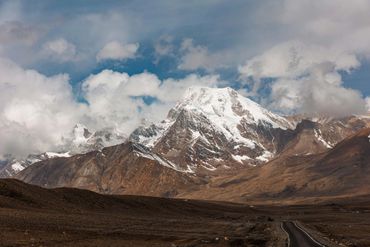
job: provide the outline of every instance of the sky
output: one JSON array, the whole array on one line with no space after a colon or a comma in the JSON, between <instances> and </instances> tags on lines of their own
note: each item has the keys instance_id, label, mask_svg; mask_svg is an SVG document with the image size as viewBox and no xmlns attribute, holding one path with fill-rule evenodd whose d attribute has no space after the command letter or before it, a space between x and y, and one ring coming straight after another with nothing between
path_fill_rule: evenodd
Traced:
<instances>
[{"instance_id":1,"label":"sky","mask_svg":"<svg viewBox=\"0 0 370 247\"><path fill-rule=\"evenodd\" d=\"M366 0L211 0L196 1L164 0L151 1L137 0L116 1L112 0L33 0L0 0L0 156L9 153L19 156L56 149L76 123L82 123L92 130L110 128L127 135L142 123L163 120L189 86L231 87L269 109L280 114L293 114L322 115L341 117L353 114L366 114L370 104L370 2Z\"/></svg>"}]
</instances>

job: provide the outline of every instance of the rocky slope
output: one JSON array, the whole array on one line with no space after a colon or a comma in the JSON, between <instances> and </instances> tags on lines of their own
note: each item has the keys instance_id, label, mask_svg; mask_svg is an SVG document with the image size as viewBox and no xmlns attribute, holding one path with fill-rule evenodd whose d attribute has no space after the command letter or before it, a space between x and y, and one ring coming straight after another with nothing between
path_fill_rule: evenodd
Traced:
<instances>
[{"instance_id":1,"label":"rocky slope","mask_svg":"<svg viewBox=\"0 0 370 247\"><path fill-rule=\"evenodd\" d=\"M337 198L350 197L370 194L370 143L369 141L370 129L366 128L339 143L332 149L320 154L310 155L280 156L261 167L250 169L233 176L218 177L210 181L207 187L201 188L198 191L180 195L185 197L218 200L225 200L251 202L251 201L263 203L269 202L273 203L306 202L314 202Z\"/></svg>"},{"instance_id":2,"label":"rocky slope","mask_svg":"<svg viewBox=\"0 0 370 247\"><path fill-rule=\"evenodd\" d=\"M296 155L306 155L322 153L332 148L341 141L347 137L352 135L365 128L370 128L370 118L363 116L352 116L341 118L335 118L331 119L325 118L302 118L302 116L287 117L288 119L294 123L298 123L294 131L291 139L287 139L283 150L279 155L291 156ZM293 122L292 118L296 119Z\"/></svg>"},{"instance_id":3,"label":"rocky slope","mask_svg":"<svg viewBox=\"0 0 370 247\"><path fill-rule=\"evenodd\" d=\"M56 187L75 187L92 190L100 193L117 194L132 194L171 197L175 196L181 192L193 190L205 182L192 174L139 144L130 142L126 142L122 144L110 147L104 148L100 151L95 151L84 154L76 155L69 158L55 158L36 163L30 166L16 175L17 178L29 183L51 188Z\"/></svg>"},{"instance_id":4,"label":"rocky slope","mask_svg":"<svg viewBox=\"0 0 370 247\"><path fill-rule=\"evenodd\" d=\"M185 169L198 173L208 173L218 170L222 170L249 165L256 165L264 163L270 159L283 148L285 139L289 139L294 127L289 121L265 109L256 103L242 96L230 88L214 88L194 87L188 89L183 98L169 113L167 119L158 124L153 124L148 127L142 127L133 132L129 139L147 146Z\"/></svg>"},{"instance_id":5,"label":"rocky slope","mask_svg":"<svg viewBox=\"0 0 370 247\"><path fill-rule=\"evenodd\" d=\"M353 116L339 119L325 118L315 118L304 116L281 117L265 109L256 103L240 95L234 90L229 88L215 89L200 87L194 87L188 89L183 98L169 113L167 118L159 123L139 128L131 134L130 139L147 146L183 168L194 172L200 175L230 172L252 166L263 164L279 155L304 155L324 152L330 149L343 139L363 128L370 127L370 118L366 117Z\"/></svg>"}]
</instances>

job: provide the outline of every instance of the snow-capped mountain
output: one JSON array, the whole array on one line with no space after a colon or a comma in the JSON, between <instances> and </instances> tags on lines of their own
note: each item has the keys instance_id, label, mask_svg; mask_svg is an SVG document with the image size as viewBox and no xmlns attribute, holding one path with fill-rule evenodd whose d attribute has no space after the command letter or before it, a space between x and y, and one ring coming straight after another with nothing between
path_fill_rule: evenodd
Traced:
<instances>
[{"instance_id":1,"label":"snow-capped mountain","mask_svg":"<svg viewBox=\"0 0 370 247\"><path fill-rule=\"evenodd\" d=\"M9 177L13 176L32 164L47 159L59 157L69 157L76 154L84 153L95 150L100 150L105 147L116 145L125 141L127 138L113 129L104 129L94 132L90 132L87 127L81 124L76 124L71 133L63 138L62 143L63 143L57 150L45 152L40 154L29 154L26 158L20 159L15 158L11 155L7 155L0 165L0 177Z\"/></svg>"},{"instance_id":2,"label":"snow-capped mountain","mask_svg":"<svg viewBox=\"0 0 370 247\"><path fill-rule=\"evenodd\" d=\"M289 156L294 155L310 155L324 152L332 148L347 137L356 133L362 129L370 127L370 118L366 116L351 116L340 118L319 118L296 116L290 116L289 119L297 123L297 125L290 139L287 139L284 149L280 154L281 155Z\"/></svg>"},{"instance_id":3,"label":"snow-capped mountain","mask_svg":"<svg viewBox=\"0 0 370 247\"><path fill-rule=\"evenodd\" d=\"M126 141L121 144L95 151L66 158L47 159L32 165L20 172L14 177L29 183L47 187L57 187L64 186L88 189L104 193L149 195L160 196L181 196L189 192L200 193L199 198L209 198L201 192L206 188L212 190L216 195L227 186L236 186L235 191L230 191L230 195L240 196L240 191L258 191L260 183L248 184L251 178L270 179L269 186L264 186L263 190L271 190L271 184L278 182L282 191L288 182L279 175L284 171L293 176L293 181L306 181L302 178L295 178L291 164L304 171L310 171L309 175L316 176L305 164L320 166L315 163L299 163L308 160L314 162L333 150L347 137L370 126L370 118L354 116L338 119L307 119L299 116L282 117L273 113L229 88L214 88L194 87L189 89L175 107L169 111L167 118L161 122L137 128ZM103 131L92 133L83 126L77 125L70 137L66 137L66 146L82 152L90 147L94 149L123 140L114 135L114 131L110 134ZM250 190L243 189L248 185ZM237 185L243 183L242 188ZM351 153L348 157L354 157ZM243 177L237 176L243 173Z\"/></svg>"},{"instance_id":4,"label":"snow-capped mountain","mask_svg":"<svg viewBox=\"0 0 370 247\"><path fill-rule=\"evenodd\" d=\"M161 122L137 128L130 136L129 140L143 145L155 153L159 154L169 162L179 171L187 173L205 174L245 167L249 165L253 166L265 163L278 155L305 155L323 152L331 148L346 137L365 127L370 127L370 118L355 116L340 119L326 118L309 118L302 116L295 116L283 117L271 112L249 99L241 95L231 88L219 88L191 87L185 93L182 99L170 110L166 119ZM7 177L12 176L35 162L59 156L64 157L88 152L94 150L100 150L104 147L116 145L124 142L128 138L113 129L105 129L97 131L91 131L82 124L77 124L70 133L63 138L63 145L56 151L30 155L25 159L15 159L11 156L0 162L0 177Z\"/></svg>"},{"instance_id":5,"label":"snow-capped mountain","mask_svg":"<svg viewBox=\"0 0 370 247\"><path fill-rule=\"evenodd\" d=\"M138 142L149 147L186 170L198 173L208 173L219 170L265 163L277 155L282 153L290 155L302 155L320 153L330 149L345 138L363 128L370 127L370 118L363 116L352 116L338 119L334 118L319 118L300 116L283 117L269 111L253 101L241 95L231 88L216 88L192 87L187 90L183 97L174 108L170 110L166 119L159 123L137 128L130 136L130 140Z\"/></svg>"},{"instance_id":6,"label":"snow-capped mountain","mask_svg":"<svg viewBox=\"0 0 370 247\"><path fill-rule=\"evenodd\" d=\"M134 131L130 137L131 140L136 141L151 148L173 162L190 171L212 171L222 168L226 169L236 166L249 164L254 165L265 162L274 156L281 148L280 141L286 131L295 127L285 118L270 112L251 100L242 96L230 88L216 88L192 87L187 90L183 98L169 113L167 119L158 124L153 124L147 127L141 127Z\"/></svg>"}]
</instances>

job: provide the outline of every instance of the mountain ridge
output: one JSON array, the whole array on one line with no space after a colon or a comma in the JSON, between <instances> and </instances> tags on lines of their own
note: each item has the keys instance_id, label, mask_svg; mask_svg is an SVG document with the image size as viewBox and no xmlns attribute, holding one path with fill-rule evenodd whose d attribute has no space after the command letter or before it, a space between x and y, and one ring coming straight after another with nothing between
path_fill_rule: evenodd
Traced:
<instances>
[{"instance_id":1,"label":"mountain ridge","mask_svg":"<svg viewBox=\"0 0 370 247\"><path fill-rule=\"evenodd\" d=\"M56 157L69 157L75 154L81 154L96 150L100 150L105 147L115 145L120 143L127 139L126 137L112 129L107 128L96 131L89 131L85 125L81 124L76 124L70 133L62 138L62 143L57 150L42 152L38 154L29 154L27 157L21 158L14 157L8 154L0 167L0 177L11 177L34 163Z\"/></svg>"},{"instance_id":2,"label":"mountain ridge","mask_svg":"<svg viewBox=\"0 0 370 247\"><path fill-rule=\"evenodd\" d=\"M317 180L317 164L326 154L335 149L344 140L355 133L370 126L370 119L353 116L345 118L314 122L308 119L301 119L293 129L286 119L271 113L249 100L245 103L235 91L228 89L210 89L198 88L189 90L182 101L169 111L168 117L158 124L154 124L136 129L124 143L83 154L44 160L34 164L19 173L16 177L26 182L52 188L62 186L84 188L102 193L131 194L170 197L177 197L241 201L254 199L267 200L299 200L294 195L311 196L319 191L320 184ZM320 177L331 186L336 178L330 175L336 168L328 168ZM239 131L236 139L228 139L227 132ZM245 108L251 104L259 110L251 114ZM308 182L309 178L313 181L312 186L316 186L314 191ZM360 153L364 158L367 153Z\"/></svg>"}]
</instances>

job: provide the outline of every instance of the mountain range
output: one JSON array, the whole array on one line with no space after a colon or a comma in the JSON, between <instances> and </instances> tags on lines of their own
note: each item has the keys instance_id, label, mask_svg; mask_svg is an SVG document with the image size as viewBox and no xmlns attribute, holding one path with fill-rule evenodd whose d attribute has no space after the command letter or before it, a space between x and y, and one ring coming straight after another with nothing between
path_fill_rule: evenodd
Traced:
<instances>
[{"instance_id":1,"label":"mountain range","mask_svg":"<svg viewBox=\"0 0 370 247\"><path fill-rule=\"evenodd\" d=\"M29 162L20 169L6 173L26 182L46 187L77 187L110 194L127 194L237 201L255 201L290 202L323 200L327 198L340 197L369 193L367 186L370 157L370 141L370 118L366 116L353 116L338 118L297 116L281 116L271 112L230 88L215 88L193 87L188 89L182 98L163 121L139 127L127 138L117 134L112 130L98 131L92 133L82 125L77 125L63 150L65 153L47 153L37 156L38 162ZM17 168L10 161L5 167Z\"/></svg>"},{"instance_id":2,"label":"mountain range","mask_svg":"<svg viewBox=\"0 0 370 247\"><path fill-rule=\"evenodd\" d=\"M99 150L106 146L110 146L118 144L124 141L126 137L113 129L108 128L91 132L87 127L82 124L76 124L69 134L62 138L62 143L56 150L48 151L38 154L30 154L24 158L17 158L10 154L6 155L6 160L0 160L0 178L4 178L13 176L27 167L36 162L57 157L70 157L75 154L87 153L88 151Z\"/></svg>"}]
</instances>

